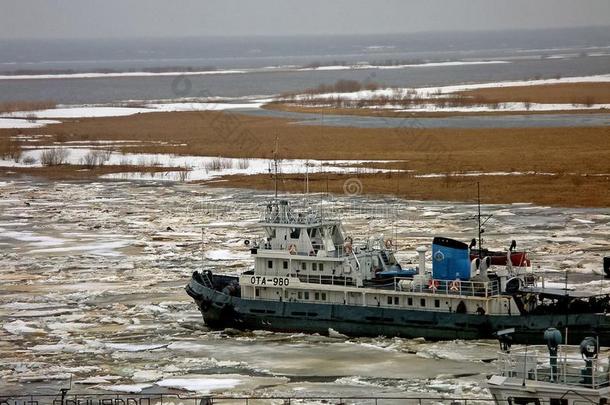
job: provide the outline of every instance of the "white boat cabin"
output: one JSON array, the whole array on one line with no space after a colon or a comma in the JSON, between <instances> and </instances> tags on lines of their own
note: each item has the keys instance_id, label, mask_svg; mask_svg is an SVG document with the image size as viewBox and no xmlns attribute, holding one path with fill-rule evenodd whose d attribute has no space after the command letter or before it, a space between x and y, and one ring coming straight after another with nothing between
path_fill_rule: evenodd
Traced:
<instances>
[{"instance_id":1,"label":"white boat cabin","mask_svg":"<svg viewBox=\"0 0 610 405\"><path fill-rule=\"evenodd\" d=\"M293 211L286 200L265 205L260 222L265 234L264 238L250 246L255 268L240 276L241 296L247 299L274 300L332 304L340 304L479 314L519 314L519 309L511 298L501 293L511 279L523 280L531 268L509 268L500 271L501 277L490 280L487 273L487 265L473 266L468 259L466 273L462 279L434 279L432 273L426 270L426 248L418 248L419 266L409 269L403 269L396 259L393 241L382 237L372 238L361 244L354 243L353 239L345 233L341 221L327 218L322 214L311 209L298 213ZM433 261L443 254L450 256L452 251L434 252Z\"/></svg>"}]
</instances>

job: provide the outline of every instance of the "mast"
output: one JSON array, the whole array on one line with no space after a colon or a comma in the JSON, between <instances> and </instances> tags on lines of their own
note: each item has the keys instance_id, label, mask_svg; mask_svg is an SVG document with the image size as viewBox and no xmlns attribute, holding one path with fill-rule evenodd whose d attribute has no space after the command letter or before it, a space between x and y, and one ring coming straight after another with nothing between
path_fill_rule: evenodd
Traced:
<instances>
[{"instance_id":1,"label":"mast","mask_svg":"<svg viewBox=\"0 0 610 405\"><path fill-rule=\"evenodd\" d=\"M307 159L305 163L306 172L305 179L305 194L308 195L309 193L309 165L310 167L309 159Z\"/></svg>"},{"instance_id":2,"label":"mast","mask_svg":"<svg viewBox=\"0 0 610 405\"><path fill-rule=\"evenodd\" d=\"M273 151L274 169L274 184L275 200L277 203L278 195L278 157L279 139L277 135L276 134L274 153Z\"/></svg>"},{"instance_id":3,"label":"mast","mask_svg":"<svg viewBox=\"0 0 610 405\"><path fill-rule=\"evenodd\" d=\"M480 190L480 184L481 183L477 182L477 192L478 214L478 237L479 259L482 259L482 240L481 233L482 235L481 215L481 211Z\"/></svg>"},{"instance_id":4,"label":"mast","mask_svg":"<svg viewBox=\"0 0 610 405\"><path fill-rule=\"evenodd\" d=\"M478 216L478 242L479 246L478 247L479 257L482 261L483 250L482 243L482 234L486 231L482 228L493 215L494 214L489 214L482 222L481 217L481 209L480 188L480 184L481 183L477 182L477 194Z\"/></svg>"}]
</instances>

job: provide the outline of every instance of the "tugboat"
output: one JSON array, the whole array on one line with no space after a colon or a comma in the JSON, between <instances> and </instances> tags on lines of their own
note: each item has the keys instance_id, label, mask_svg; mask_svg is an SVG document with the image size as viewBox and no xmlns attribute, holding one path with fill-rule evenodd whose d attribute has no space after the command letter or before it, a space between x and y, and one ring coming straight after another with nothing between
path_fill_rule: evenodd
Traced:
<instances>
[{"instance_id":1,"label":"tugboat","mask_svg":"<svg viewBox=\"0 0 610 405\"><path fill-rule=\"evenodd\" d=\"M427 246L418 246L419 264L414 268L403 268L396 258L394 242L390 239L372 238L358 243L344 230L341 222L309 209L297 213L286 200L275 200L264 207L260 222L264 235L263 239L248 244L255 267L237 276L214 274L210 271L194 272L186 290L198 306L207 325L214 328L260 329L327 334L331 330L345 335L358 336L395 336L436 340L493 338L496 331L514 327L513 339L515 343L533 344L542 341L543 332L550 326L566 332L566 342L578 342L593 333L602 345L610 345L610 317L605 314L610 307L610 297L606 295L591 295L566 289L545 289L526 256L515 265L513 248L505 251L506 259L500 267L480 249L474 258L468 244L450 238L435 237L432 242L432 269L426 265Z\"/></svg>"},{"instance_id":2,"label":"tugboat","mask_svg":"<svg viewBox=\"0 0 610 405\"><path fill-rule=\"evenodd\" d=\"M487 387L497 405L529 405L547 404L554 405L605 404L610 402L609 359L601 356L597 339L592 336L587 337L577 346L560 345L562 338L561 333L556 329L550 328L542 335L547 342L546 346L527 346L511 351L509 346L504 345L498 360L499 372L487 379Z\"/></svg>"}]
</instances>

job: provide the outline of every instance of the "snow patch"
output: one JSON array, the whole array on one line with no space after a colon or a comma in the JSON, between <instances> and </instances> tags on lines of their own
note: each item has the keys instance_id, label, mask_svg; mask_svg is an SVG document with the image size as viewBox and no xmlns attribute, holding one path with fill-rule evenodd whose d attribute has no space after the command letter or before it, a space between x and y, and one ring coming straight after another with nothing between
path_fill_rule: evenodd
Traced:
<instances>
[{"instance_id":1,"label":"snow patch","mask_svg":"<svg viewBox=\"0 0 610 405\"><path fill-rule=\"evenodd\" d=\"M212 376L205 377L191 376L193 377L181 378L172 378L159 381L156 384L161 387L180 389L204 393L209 393L210 391L234 388L240 384L241 379L235 378L216 377Z\"/></svg>"},{"instance_id":2,"label":"snow patch","mask_svg":"<svg viewBox=\"0 0 610 405\"><path fill-rule=\"evenodd\" d=\"M49 124L54 124L61 123L60 121L52 120L31 120L12 118L0 118L0 128L40 128L45 126Z\"/></svg>"}]
</instances>

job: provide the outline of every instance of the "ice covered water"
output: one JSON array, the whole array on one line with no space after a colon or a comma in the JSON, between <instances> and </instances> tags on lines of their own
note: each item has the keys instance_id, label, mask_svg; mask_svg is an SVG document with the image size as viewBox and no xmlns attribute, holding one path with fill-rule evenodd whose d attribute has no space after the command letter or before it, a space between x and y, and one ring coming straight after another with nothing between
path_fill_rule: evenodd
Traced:
<instances>
[{"instance_id":1,"label":"ice covered water","mask_svg":"<svg viewBox=\"0 0 610 405\"><path fill-rule=\"evenodd\" d=\"M0 390L4 393L56 393L72 379L74 392L183 392L282 395L365 395L418 393L438 395L487 396L482 384L486 374L494 370L495 341L426 342L418 339L358 338L265 332L212 331L203 325L199 311L183 290L193 271L203 267L226 273L239 273L251 265L243 240L260 238L257 223L259 208L272 196L263 192L155 182L48 183L25 179L0 181ZM495 214L486 225L485 246L505 249L513 238L534 257L535 263L548 272L551 282L562 283L567 270L570 284L593 291L610 291L610 284L601 280L601 257L610 251L610 212L606 209L570 209L515 204L483 206L483 212ZM433 235L444 235L467 241L474 237L476 205L413 201L389 198L341 197L324 198L316 194L307 203L342 216L348 233L356 239L382 234L396 239L401 260L416 262L415 246L430 244ZM298 202L304 196L291 196Z\"/></svg>"}]
</instances>

